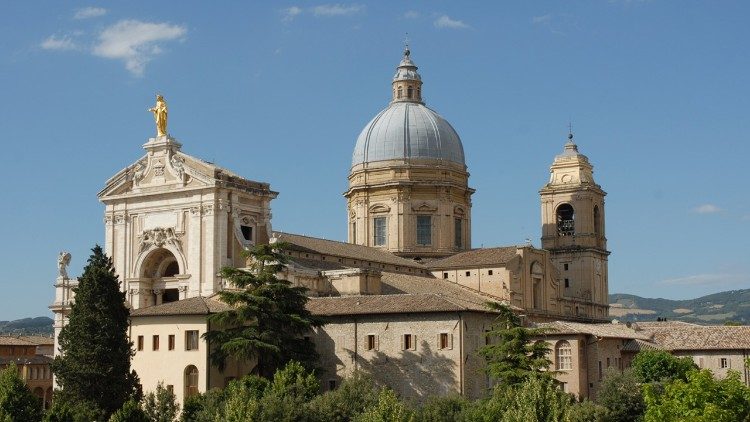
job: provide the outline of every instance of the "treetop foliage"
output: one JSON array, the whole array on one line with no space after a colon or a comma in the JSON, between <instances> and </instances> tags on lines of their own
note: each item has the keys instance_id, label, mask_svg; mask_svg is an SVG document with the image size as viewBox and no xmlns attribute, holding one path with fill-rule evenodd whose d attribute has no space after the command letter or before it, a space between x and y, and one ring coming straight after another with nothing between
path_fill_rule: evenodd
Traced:
<instances>
[{"instance_id":1,"label":"treetop foliage","mask_svg":"<svg viewBox=\"0 0 750 422\"><path fill-rule=\"evenodd\" d=\"M17 422L35 422L41 420L41 413L42 409L40 400L35 396L24 383L19 375L17 366L12 362L4 369L0 370L0 422L10 421Z\"/></svg>"},{"instance_id":2,"label":"treetop foliage","mask_svg":"<svg viewBox=\"0 0 750 422\"><path fill-rule=\"evenodd\" d=\"M281 243L256 245L246 253L250 263L249 269L223 268L220 274L239 290L228 289L220 293L221 300L233 306L230 310L214 314L209 317L212 329L203 336L212 344L211 361L223 370L227 358L231 357L243 361L257 360L256 373L270 379L276 370L293 359L312 369L318 356L311 340L306 335L311 329L322 325L322 321L311 315L305 306L308 300L305 287L292 286L290 282L277 277L286 261L283 251L288 245Z\"/></svg>"},{"instance_id":3,"label":"treetop foliage","mask_svg":"<svg viewBox=\"0 0 750 422\"><path fill-rule=\"evenodd\" d=\"M658 350L648 350L639 352L632 361L631 366L635 375L640 382L646 383L677 379L687 380L687 374L692 371L699 369L690 357L686 357L678 358L666 351Z\"/></svg>"}]
</instances>

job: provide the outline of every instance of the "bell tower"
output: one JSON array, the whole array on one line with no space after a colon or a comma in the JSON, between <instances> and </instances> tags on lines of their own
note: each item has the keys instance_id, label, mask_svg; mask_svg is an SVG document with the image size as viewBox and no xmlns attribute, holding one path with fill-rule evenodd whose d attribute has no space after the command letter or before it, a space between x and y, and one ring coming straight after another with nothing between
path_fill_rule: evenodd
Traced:
<instances>
[{"instance_id":1,"label":"bell tower","mask_svg":"<svg viewBox=\"0 0 750 422\"><path fill-rule=\"evenodd\" d=\"M604 200L606 193L593 179L593 168L587 157L579 152L571 131L562 154L556 156L550 168L550 180L540 191L542 222L542 248L550 251L550 258L560 272L560 283L564 289L564 296L575 299L579 305L575 309L576 315L599 318L606 318L608 313L608 279L607 262L609 253L606 246Z\"/></svg>"}]
</instances>

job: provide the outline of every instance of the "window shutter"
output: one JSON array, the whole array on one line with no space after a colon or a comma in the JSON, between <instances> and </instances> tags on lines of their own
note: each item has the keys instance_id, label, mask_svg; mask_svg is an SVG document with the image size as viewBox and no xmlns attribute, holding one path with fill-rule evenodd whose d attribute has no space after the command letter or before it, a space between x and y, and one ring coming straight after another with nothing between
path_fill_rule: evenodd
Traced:
<instances>
[{"instance_id":1,"label":"window shutter","mask_svg":"<svg viewBox=\"0 0 750 422\"><path fill-rule=\"evenodd\" d=\"M379 350L379 335L375 335L375 349L376 351Z\"/></svg>"},{"instance_id":2,"label":"window shutter","mask_svg":"<svg viewBox=\"0 0 750 422\"><path fill-rule=\"evenodd\" d=\"M405 335L402 335L401 338L401 350L405 350Z\"/></svg>"},{"instance_id":3,"label":"window shutter","mask_svg":"<svg viewBox=\"0 0 750 422\"><path fill-rule=\"evenodd\" d=\"M440 350L442 349L441 340L441 333L437 333L436 343L437 345L437 349Z\"/></svg>"},{"instance_id":4,"label":"window shutter","mask_svg":"<svg viewBox=\"0 0 750 422\"><path fill-rule=\"evenodd\" d=\"M417 340L416 335L412 334L412 349L410 350L416 350L417 346L416 348Z\"/></svg>"},{"instance_id":5,"label":"window shutter","mask_svg":"<svg viewBox=\"0 0 750 422\"><path fill-rule=\"evenodd\" d=\"M454 334L450 333L448 335L448 347L451 351L453 348L453 335Z\"/></svg>"}]
</instances>

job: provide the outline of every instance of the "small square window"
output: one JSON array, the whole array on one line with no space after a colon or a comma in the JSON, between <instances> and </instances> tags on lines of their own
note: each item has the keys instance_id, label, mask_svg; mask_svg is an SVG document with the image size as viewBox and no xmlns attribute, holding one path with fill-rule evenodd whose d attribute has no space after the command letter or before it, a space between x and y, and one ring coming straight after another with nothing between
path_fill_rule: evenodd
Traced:
<instances>
[{"instance_id":1,"label":"small square window","mask_svg":"<svg viewBox=\"0 0 750 422\"><path fill-rule=\"evenodd\" d=\"M448 272L444 272L443 275L443 279L447 279L449 278L449 274Z\"/></svg>"},{"instance_id":2,"label":"small square window","mask_svg":"<svg viewBox=\"0 0 750 422\"><path fill-rule=\"evenodd\" d=\"M569 264L565 263L564 266L564 270L566 270L566 272L569 268Z\"/></svg>"},{"instance_id":3,"label":"small square window","mask_svg":"<svg viewBox=\"0 0 750 422\"><path fill-rule=\"evenodd\" d=\"M144 347L144 337L141 335L140 334L137 338L137 350L139 351L143 351Z\"/></svg>"},{"instance_id":4,"label":"small square window","mask_svg":"<svg viewBox=\"0 0 750 422\"><path fill-rule=\"evenodd\" d=\"M466 271L465 274L466 277L468 277L472 274L471 273L470 271Z\"/></svg>"},{"instance_id":5,"label":"small square window","mask_svg":"<svg viewBox=\"0 0 750 422\"><path fill-rule=\"evenodd\" d=\"M493 270L488 270L488 275L492 276L493 274Z\"/></svg>"},{"instance_id":6,"label":"small square window","mask_svg":"<svg viewBox=\"0 0 750 422\"><path fill-rule=\"evenodd\" d=\"M367 335L367 349L368 351L377 349L377 344L376 337L374 334L371 334Z\"/></svg>"},{"instance_id":7,"label":"small square window","mask_svg":"<svg viewBox=\"0 0 750 422\"><path fill-rule=\"evenodd\" d=\"M723 368L728 368L729 366L729 362L727 358L720 358L720 367Z\"/></svg>"}]
</instances>

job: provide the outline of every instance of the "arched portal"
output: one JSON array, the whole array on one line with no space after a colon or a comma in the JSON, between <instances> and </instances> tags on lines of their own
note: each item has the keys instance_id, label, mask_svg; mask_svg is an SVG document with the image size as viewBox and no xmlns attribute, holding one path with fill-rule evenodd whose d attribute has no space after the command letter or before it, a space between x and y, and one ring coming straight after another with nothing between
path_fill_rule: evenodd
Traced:
<instances>
[{"instance_id":1,"label":"arched portal","mask_svg":"<svg viewBox=\"0 0 750 422\"><path fill-rule=\"evenodd\" d=\"M179 290L179 280L178 276L184 272L180 260L175 256L174 252L166 248L156 248L152 250L142 259L139 270L139 277L143 279L150 279L152 284L153 296L145 305L149 302L153 304L158 304L176 301L180 299Z\"/></svg>"}]
</instances>

